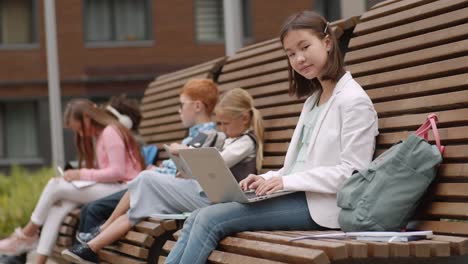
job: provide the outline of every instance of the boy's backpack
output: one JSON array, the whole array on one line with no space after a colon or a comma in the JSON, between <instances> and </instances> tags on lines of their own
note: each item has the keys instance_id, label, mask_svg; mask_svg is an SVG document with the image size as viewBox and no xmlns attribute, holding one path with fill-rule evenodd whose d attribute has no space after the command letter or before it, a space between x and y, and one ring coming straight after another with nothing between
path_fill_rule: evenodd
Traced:
<instances>
[{"instance_id":1,"label":"boy's backpack","mask_svg":"<svg viewBox=\"0 0 468 264\"><path fill-rule=\"evenodd\" d=\"M195 148L206 147L214 147L218 149L219 150L221 150L224 144L226 137L224 133L216 131L217 130L211 130L213 131L209 131L201 132L188 143L187 145Z\"/></svg>"},{"instance_id":2,"label":"boy's backpack","mask_svg":"<svg viewBox=\"0 0 468 264\"><path fill-rule=\"evenodd\" d=\"M344 184L337 196L337 203L341 210L338 220L342 231L399 231L407 225L426 190L436 176L438 167L442 160L442 155L444 147L440 145L440 141L436 125L437 118L435 114L430 114L426 121L415 133L410 135L406 140L395 145L383 153L371 163L368 169L354 173ZM432 128L436 146L427 143L428 133Z\"/></svg>"}]
</instances>

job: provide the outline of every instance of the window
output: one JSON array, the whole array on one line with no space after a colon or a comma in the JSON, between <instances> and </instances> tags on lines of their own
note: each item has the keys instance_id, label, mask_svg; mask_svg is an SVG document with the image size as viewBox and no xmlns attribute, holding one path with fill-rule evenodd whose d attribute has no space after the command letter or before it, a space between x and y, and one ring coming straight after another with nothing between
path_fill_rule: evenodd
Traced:
<instances>
[{"instance_id":1,"label":"window","mask_svg":"<svg viewBox=\"0 0 468 264\"><path fill-rule=\"evenodd\" d=\"M0 154L0 158L5 159L17 159L38 158L38 149L37 126L35 113L37 112L35 103L29 102L8 102L0 104Z\"/></svg>"},{"instance_id":2,"label":"window","mask_svg":"<svg viewBox=\"0 0 468 264\"><path fill-rule=\"evenodd\" d=\"M334 21L338 20L342 17L341 12L341 0L316 0L318 1L314 1L314 10L323 16L329 21Z\"/></svg>"},{"instance_id":3,"label":"window","mask_svg":"<svg viewBox=\"0 0 468 264\"><path fill-rule=\"evenodd\" d=\"M151 35L150 3L149 0L85 0L84 13L85 41L87 42L134 41L149 40Z\"/></svg>"},{"instance_id":4,"label":"window","mask_svg":"<svg viewBox=\"0 0 468 264\"><path fill-rule=\"evenodd\" d=\"M0 0L0 45L13 45L34 43L36 40L34 23L35 21L35 12L32 11L35 10L35 1L31 0Z\"/></svg>"},{"instance_id":5,"label":"window","mask_svg":"<svg viewBox=\"0 0 468 264\"><path fill-rule=\"evenodd\" d=\"M224 25L223 4L223 0L195 0L195 19L197 40L204 42L219 42L224 40ZM251 9L249 0L242 0L241 3L242 7L241 8L243 19L243 26L242 24L244 40L252 37L251 22Z\"/></svg>"}]
</instances>

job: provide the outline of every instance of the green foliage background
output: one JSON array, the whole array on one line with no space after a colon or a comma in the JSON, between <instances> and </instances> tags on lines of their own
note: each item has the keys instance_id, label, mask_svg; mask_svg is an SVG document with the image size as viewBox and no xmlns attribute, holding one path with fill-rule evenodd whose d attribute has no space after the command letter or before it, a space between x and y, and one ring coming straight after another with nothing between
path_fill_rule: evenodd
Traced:
<instances>
[{"instance_id":1,"label":"green foliage background","mask_svg":"<svg viewBox=\"0 0 468 264\"><path fill-rule=\"evenodd\" d=\"M53 174L53 170L50 168L45 168L32 173L18 166L14 166L11 171L11 175L7 176L0 174L0 238L6 237L12 233L15 227L25 225L29 220L31 214L44 187Z\"/></svg>"}]
</instances>

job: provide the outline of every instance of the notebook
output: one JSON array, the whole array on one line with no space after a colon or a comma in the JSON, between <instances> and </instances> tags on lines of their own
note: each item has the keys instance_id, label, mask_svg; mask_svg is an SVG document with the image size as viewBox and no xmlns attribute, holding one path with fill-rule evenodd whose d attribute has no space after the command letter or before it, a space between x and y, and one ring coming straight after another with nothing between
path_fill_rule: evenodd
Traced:
<instances>
[{"instance_id":1,"label":"notebook","mask_svg":"<svg viewBox=\"0 0 468 264\"><path fill-rule=\"evenodd\" d=\"M226 165L219 151L215 148L198 148L196 149L185 149L179 150L179 155L181 159L186 166L188 174L197 180L203 189L208 198L213 202L218 203L236 201L236 202L247 203L254 202L292 193L288 191L279 191L269 195L257 196L254 191L243 192L238 183L228 167Z\"/></svg>"},{"instance_id":2,"label":"notebook","mask_svg":"<svg viewBox=\"0 0 468 264\"><path fill-rule=\"evenodd\" d=\"M185 173L186 175L190 175L187 171L187 169L183 166L185 166L180 157L172 154L171 155L170 148L167 144L162 145L169 156L170 158L174 163L177 169L177 171Z\"/></svg>"},{"instance_id":3,"label":"notebook","mask_svg":"<svg viewBox=\"0 0 468 264\"><path fill-rule=\"evenodd\" d=\"M290 241L293 241L305 239L354 239L362 241L390 242L403 242L419 240L424 239L430 239L433 235L433 231L421 231L399 232L382 232L370 231L368 232L336 232L321 234L310 235L302 236L290 239Z\"/></svg>"},{"instance_id":4,"label":"notebook","mask_svg":"<svg viewBox=\"0 0 468 264\"><path fill-rule=\"evenodd\" d=\"M71 181L71 184L75 187L79 189L82 188L90 186L96 184L96 182L94 181L74 180L76 181ZM58 175L56 176L64 176L64 170L60 167L62 166L57 166Z\"/></svg>"}]
</instances>

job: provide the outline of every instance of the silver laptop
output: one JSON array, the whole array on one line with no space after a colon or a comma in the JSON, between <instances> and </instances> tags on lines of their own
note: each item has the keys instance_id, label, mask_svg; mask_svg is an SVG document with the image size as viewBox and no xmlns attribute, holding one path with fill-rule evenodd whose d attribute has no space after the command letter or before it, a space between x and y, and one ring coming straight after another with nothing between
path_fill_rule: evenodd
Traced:
<instances>
[{"instance_id":1,"label":"silver laptop","mask_svg":"<svg viewBox=\"0 0 468 264\"><path fill-rule=\"evenodd\" d=\"M185 164L190 175L197 180L210 200L217 203L236 201L236 202L247 203L254 202L292 193L288 191L279 191L269 195L258 196L252 191L244 192L240 187L238 183L228 167L226 165L222 157L216 148L198 148L196 149L184 149L179 151L179 155L181 159Z\"/></svg>"}]
</instances>

